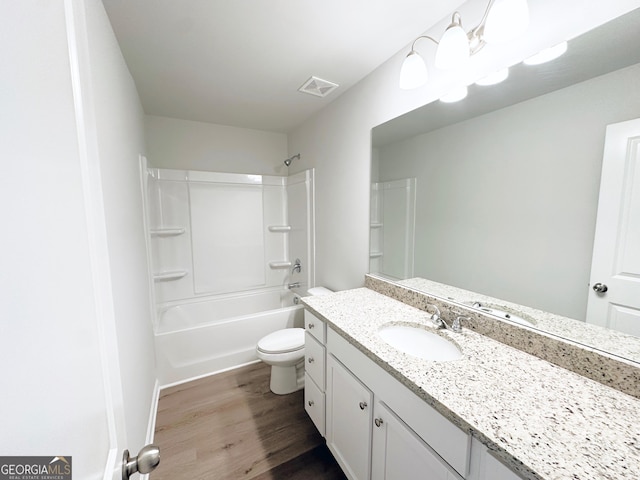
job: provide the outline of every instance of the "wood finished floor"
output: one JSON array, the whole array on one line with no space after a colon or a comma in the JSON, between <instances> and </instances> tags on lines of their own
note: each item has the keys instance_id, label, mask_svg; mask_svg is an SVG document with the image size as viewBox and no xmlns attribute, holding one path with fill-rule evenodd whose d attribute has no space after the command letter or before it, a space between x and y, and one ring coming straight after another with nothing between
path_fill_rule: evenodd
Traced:
<instances>
[{"instance_id":1,"label":"wood finished floor","mask_svg":"<svg viewBox=\"0 0 640 480\"><path fill-rule=\"evenodd\" d=\"M322 438L303 409L303 391L281 396L273 394L269 389L270 367L262 363L257 363L242 368L190 382L163 390L160 394L154 442L161 448L161 463L151 476L153 480L207 479L218 480L253 479L260 480L342 480L346 478L327 449Z\"/></svg>"}]
</instances>

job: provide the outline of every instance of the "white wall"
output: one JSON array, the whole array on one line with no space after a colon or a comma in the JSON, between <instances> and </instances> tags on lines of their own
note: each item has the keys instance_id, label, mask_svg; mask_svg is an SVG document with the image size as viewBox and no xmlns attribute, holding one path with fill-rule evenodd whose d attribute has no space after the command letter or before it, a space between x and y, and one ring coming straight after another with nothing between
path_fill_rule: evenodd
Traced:
<instances>
[{"instance_id":1,"label":"white wall","mask_svg":"<svg viewBox=\"0 0 640 480\"><path fill-rule=\"evenodd\" d=\"M144 134L144 114L134 83L123 58L102 3L95 1L86 1L87 24L93 106L95 114L98 149L104 206L113 304L121 372L123 404L127 435L126 446L134 455L145 443L156 376L148 272L139 169L139 155L145 153Z\"/></svg>"},{"instance_id":2,"label":"white wall","mask_svg":"<svg viewBox=\"0 0 640 480\"><path fill-rule=\"evenodd\" d=\"M101 2L78 0L51 2L28 0L1 3L0 53L3 59L0 128L1 176L0 209L5 226L1 241L3 274L0 279L3 310L0 335L0 369L4 387L0 398L1 450L3 455L71 455L74 478L103 478L107 457L114 466L127 446L135 451L144 443L154 380L154 364L137 168L138 153L143 151L142 114L135 89L118 49Z\"/></svg>"},{"instance_id":3,"label":"white wall","mask_svg":"<svg viewBox=\"0 0 640 480\"><path fill-rule=\"evenodd\" d=\"M287 175L287 169L282 162L287 156L287 137L283 134L191 121L147 115L145 124L149 163L152 167L173 169L215 171L219 172L276 175Z\"/></svg>"},{"instance_id":4,"label":"white wall","mask_svg":"<svg viewBox=\"0 0 640 480\"><path fill-rule=\"evenodd\" d=\"M416 218L416 275L577 319L585 318L606 125L635 118L640 113L640 65L635 65L495 112L380 148L380 176L382 181L418 176L418 214Z\"/></svg>"},{"instance_id":5,"label":"white wall","mask_svg":"<svg viewBox=\"0 0 640 480\"><path fill-rule=\"evenodd\" d=\"M414 91L402 91L397 87L400 67L409 47L395 56L289 135L289 153L302 153L302 160L292 166L292 172L312 167L316 167L317 283L336 289L352 288L363 284L363 276L368 270L369 203L370 161L371 154L370 137L371 128L435 99L445 93L456 77L452 74L443 74L432 69L434 50L426 42L419 46L431 67L431 80L427 86ZM551 0L530 1L531 25L525 38L500 48L487 47L472 59L469 69L456 75L468 83L503 66L513 64L545 47L575 36L639 5L637 0L618 0L605 3L593 1L567 0L560 4ZM459 8L463 18L470 24L481 17L486 2L472 1ZM428 33L440 39L449 18L442 21Z\"/></svg>"}]
</instances>

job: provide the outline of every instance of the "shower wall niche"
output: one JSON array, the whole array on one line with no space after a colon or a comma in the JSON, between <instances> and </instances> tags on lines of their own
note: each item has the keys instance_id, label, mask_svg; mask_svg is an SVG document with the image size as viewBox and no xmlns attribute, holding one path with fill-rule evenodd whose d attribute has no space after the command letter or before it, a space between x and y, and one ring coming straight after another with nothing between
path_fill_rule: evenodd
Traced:
<instances>
[{"instance_id":1,"label":"shower wall niche","mask_svg":"<svg viewBox=\"0 0 640 480\"><path fill-rule=\"evenodd\" d=\"M313 169L288 177L158 169L148 169L146 181L146 205L156 306L211 296L229 295L264 289L277 289L289 293L285 287L290 283L299 282L302 290L314 282L313 250L313 188ZM291 273L295 258L301 259L302 269L300 273Z\"/></svg>"}]
</instances>

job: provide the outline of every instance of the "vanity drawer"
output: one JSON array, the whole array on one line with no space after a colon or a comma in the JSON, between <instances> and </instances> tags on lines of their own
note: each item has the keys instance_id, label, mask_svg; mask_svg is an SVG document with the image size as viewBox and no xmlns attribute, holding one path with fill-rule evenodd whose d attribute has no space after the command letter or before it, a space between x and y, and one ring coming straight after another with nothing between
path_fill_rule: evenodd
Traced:
<instances>
[{"instance_id":1,"label":"vanity drawer","mask_svg":"<svg viewBox=\"0 0 640 480\"><path fill-rule=\"evenodd\" d=\"M324 437L325 435L325 395L318 387L308 373L305 373L304 406L307 413L312 420L319 432Z\"/></svg>"},{"instance_id":2,"label":"vanity drawer","mask_svg":"<svg viewBox=\"0 0 640 480\"><path fill-rule=\"evenodd\" d=\"M305 334L305 371L307 375L311 376L318 387L324 392L325 386L325 347L315 339L308 330Z\"/></svg>"},{"instance_id":3,"label":"vanity drawer","mask_svg":"<svg viewBox=\"0 0 640 480\"><path fill-rule=\"evenodd\" d=\"M325 344L326 340L326 326L324 322L308 311L306 309L304 313L305 321L305 330L318 340L321 344Z\"/></svg>"}]
</instances>

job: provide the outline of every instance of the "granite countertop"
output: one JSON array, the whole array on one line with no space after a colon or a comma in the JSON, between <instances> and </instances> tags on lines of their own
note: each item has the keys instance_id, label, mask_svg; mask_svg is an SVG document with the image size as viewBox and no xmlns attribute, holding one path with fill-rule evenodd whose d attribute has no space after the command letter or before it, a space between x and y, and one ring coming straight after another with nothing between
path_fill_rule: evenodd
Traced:
<instances>
[{"instance_id":1,"label":"granite countertop","mask_svg":"<svg viewBox=\"0 0 640 480\"><path fill-rule=\"evenodd\" d=\"M359 288L320 297L305 297L302 302L338 333L455 424L485 444L502 460L525 478L554 480L567 479L640 479L640 400L610 388L467 329L459 333L435 329L425 312L365 288ZM377 330L387 323L416 324L447 337L459 346L463 354L461 359L449 362L431 362L408 355L392 348L377 336Z\"/></svg>"}]
</instances>

